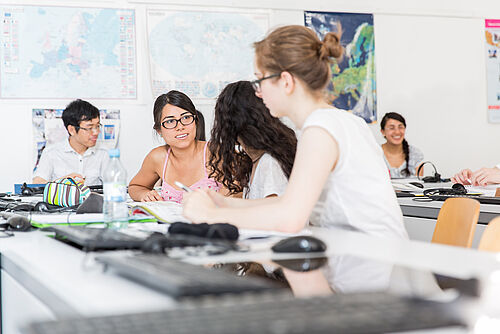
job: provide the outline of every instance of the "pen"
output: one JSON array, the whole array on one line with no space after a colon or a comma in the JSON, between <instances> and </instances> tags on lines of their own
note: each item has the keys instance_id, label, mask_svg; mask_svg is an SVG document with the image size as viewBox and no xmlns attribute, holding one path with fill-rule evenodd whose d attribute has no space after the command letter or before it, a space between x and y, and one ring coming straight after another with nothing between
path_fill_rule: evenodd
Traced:
<instances>
[{"instance_id":1,"label":"pen","mask_svg":"<svg viewBox=\"0 0 500 334\"><path fill-rule=\"evenodd\" d=\"M187 192L192 192L192 189L191 189L180 182L178 181L174 181L175 185Z\"/></svg>"}]
</instances>

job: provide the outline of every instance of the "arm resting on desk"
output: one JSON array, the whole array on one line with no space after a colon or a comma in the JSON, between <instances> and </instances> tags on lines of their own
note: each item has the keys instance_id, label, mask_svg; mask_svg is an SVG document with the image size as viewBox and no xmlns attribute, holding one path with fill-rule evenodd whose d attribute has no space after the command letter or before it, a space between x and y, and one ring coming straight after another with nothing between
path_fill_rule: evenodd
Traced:
<instances>
[{"instance_id":1,"label":"arm resting on desk","mask_svg":"<svg viewBox=\"0 0 500 334\"><path fill-rule=\"evenodd\" d=\"M310 127L304 131L298 145L296 157L287 188L283 196L270 198L254 201L250 204L237 207L218 207L207 192L198 190L185 196L184 209L184 216L196 223L202 222L213 223L224 222L231 223L240 228L270 230L294 233L298 232L305 227L311 212L320 195L326 181L338 159L338 146L335 140L322 128ZM236 199L228 199L229 204L242 204Z\"/></svg>"}]
</instances>

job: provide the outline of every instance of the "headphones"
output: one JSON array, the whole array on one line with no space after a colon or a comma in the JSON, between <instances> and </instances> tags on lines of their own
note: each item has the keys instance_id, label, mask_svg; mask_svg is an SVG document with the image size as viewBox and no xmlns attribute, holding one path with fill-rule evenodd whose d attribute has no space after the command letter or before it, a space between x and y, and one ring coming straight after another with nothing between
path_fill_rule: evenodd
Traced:
<instances>
[{"instance_id":1,"label":"headphones","mask_svg":"<svg viewBox=\"0 0 500 334\"><path fill-rule=\"evenodd\" d=\"M449 179L442 179L441 176L442 175L437 172L437 169L434 164L430 161L426 161L422 163L421 163L417 170L417 178L422 181L425 182L429 183L448 182L451 180ZM433 176L426 176L422 178L420 177L420 173L423 168L426 164L430 164L433 168L434 174Z\"/></svg>"},{"instance_id":2,"label":"headphones","mask_svg":"<svg viewBox=\"0 0 500 334\"><path fill-rule=\"evenodd\" d=\"M45 187L29 187L26 182L24 182L21 187L21 195L24 196L31 196L39 194L43 194L44 190Z\"/></svg>"},{"instance_id":3,"label":"headphones","mask_svg":"<svg viewBox=\"0 0 500 334\"><path fill-rule=\"evenodd\" d=\"M427 189L423 191L424 196L426 196L432 198L432 196L439 195L464 195L468 194L466 189L462 184L456 183L450 188L439 188Z\"/></svg>"}]
</instances>

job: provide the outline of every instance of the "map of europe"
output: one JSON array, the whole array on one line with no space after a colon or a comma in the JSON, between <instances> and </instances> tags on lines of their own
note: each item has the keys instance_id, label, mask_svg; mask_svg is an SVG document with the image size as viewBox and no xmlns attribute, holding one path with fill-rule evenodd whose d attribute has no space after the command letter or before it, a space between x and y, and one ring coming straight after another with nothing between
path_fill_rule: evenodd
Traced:
<instances>
[{"instance_id":1,"label":"map of europe","mask_svg":"<svg viewBox=\"0 0 500 334\"><path fill-rule=\"evenodd\" d=\"M228 83L239 80L247 80L253 78L253 43L263 38L268 28L269 14L253 13L225 12L198 12L155 10L149 10L148 15L148 35L153 93L157 96L172 89L179 90L185 93L192 98L215 98Z\"/></svg>"},{"instance_id":2,"label":"map of europe","mask_svg":"<svg viewBox=\"0 0 500 334\"><path fill-rule=\"evenodd\" d=\"M341 43L345 50L345 54L339 62L335 62L331 65L332 77L328 87L328 97L335 107L353 112L356 115L362 117L368 124L377 121L376 100L375 53L373 16L369 14L335 13L319 12L304 12L304 13L306 27L311 27L322 41L325 33L342 31Z\"/></svg>"},{"instance_id":3,"label":"map of europe","mask_svg":"<svg viewBox=\"0 0 500 334\"><path fill-rule=\"evenodd\" d=\"M2 19L2 43L3 47L1 67L0 96L6 98L100 98L132 99L136 98L135 12L131 10L118 9L63 7L11 6L0 8Z\"/></svg>"}]
</instances>

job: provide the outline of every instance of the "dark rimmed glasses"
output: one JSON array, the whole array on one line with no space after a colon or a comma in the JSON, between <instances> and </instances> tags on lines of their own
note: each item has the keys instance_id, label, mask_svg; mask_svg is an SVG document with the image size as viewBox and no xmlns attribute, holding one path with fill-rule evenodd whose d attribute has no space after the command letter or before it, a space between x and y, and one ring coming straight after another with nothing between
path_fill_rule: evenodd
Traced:
<instances>
[{"instance_id":1,"label":"dark rimmed glasses","mask_svg":"<svg viewBox=\"0 0 500 334\"><path fill-rule=\"evenodd\" d=\"M102 129L103 125L99 123L98 125L91 127L82 127L78 126L78 129L80 129L84 130L88 132L93 132L98 133L103 130Z\"/></svg>"},{"instance_id":2,"label":"dark rimmed glasses","mask_svg":"<svg viewBox=\"0 0 500 334\"><path fill-rule=\"evenodd\" d=\"M194 115L190 114L188 115L184 115L183 117L182 115L180 119L168 119L162 122L161 124L163 128L168 129L172 129L176 128L179 122L183 125L186 126L191 124L195 121L196 117Z\"/></svg>"},{"instance_id":3,"label":"dark rimmed glasses","mask_svg":"<svg viewBox=\"0 0 500 334\"><path fill-rule=\"evenodd\" d=\"M275 73L277 74L272 74L268 76L263 77L263 78L251 81L252 86L256 92L260 92L261 90L261 82L265 80L277 77L281 75L281 73Z\"/></svg>"}]
</instances>

